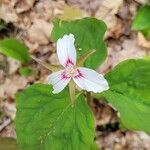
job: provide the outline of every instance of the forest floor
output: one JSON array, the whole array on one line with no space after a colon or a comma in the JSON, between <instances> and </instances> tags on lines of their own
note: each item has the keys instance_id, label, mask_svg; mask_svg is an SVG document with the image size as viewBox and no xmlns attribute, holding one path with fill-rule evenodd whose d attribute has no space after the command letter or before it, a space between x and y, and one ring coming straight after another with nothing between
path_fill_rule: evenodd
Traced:
<instances>
[{"instance_id":1,"label":"forest floor","mask_svg":"<svg viewBox=\"0 0 150 150\"><path fill-rule=\"evenodd\" d=\"M50 34L52 30L52 20L56 17L62 17L62 15L68 13L77 18L81 18L89 16L95 17L104 21L107 25L108 29L105 35L105 39L108 49L108 57L104 64L98 68L98 72L105 74L116 65L123 60L130 58L140 58L150 53L150 42L145 40L142 34L132 31L131 24L138 8L145 4L147 0L21 0L0 0L0 19L3 19L6 23L6 27L0 30L0 38L9 37L14 37L24 41L29 48L29 52L44 61L53 64L57 64L58 60L55 51L55 44L51 41ZM11 137L16 138L14 123L15 114L16 110L15 105L15 94L31 84L39 82L46 83L46 79L49 72L44 68L35 62L31 61L31 66L38 68L37 76L26 77L20 76L19 71L20 63L4 56L0 54L0 137ZM112 107L101 101L95 100L91 103L91 107L96 117L96 141L102 150L150 150L150 136L143 132L136 132L127 130L119 129L118 113Z\"/></svg>"}]
</instances>

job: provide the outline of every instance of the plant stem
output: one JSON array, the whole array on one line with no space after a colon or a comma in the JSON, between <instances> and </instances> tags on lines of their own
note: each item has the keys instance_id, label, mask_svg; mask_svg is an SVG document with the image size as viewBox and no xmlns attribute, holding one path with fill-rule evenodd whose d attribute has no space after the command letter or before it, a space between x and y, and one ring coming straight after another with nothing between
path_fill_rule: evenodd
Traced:
<instances>
[{"instance_id":1,"label":"plant stem","mask_svg":"<svg viewBox=\"0 0 150 150\"><path fill-rule=\"evenodd\" d=\"M71 80L69 83L69 90L71 102L74 106L75 98L75 85L73 81Z\"/></svg>"},{"instance_id":2,"label":"plant stem","mask_svg":"<svg viewBox=\"0 0 150 150\"><path fill-rule=\"evenodd\" d=\"M92 97L91 96L91 92L86 92L87 103L90 105Z\"/></svg>"}]
</instances>

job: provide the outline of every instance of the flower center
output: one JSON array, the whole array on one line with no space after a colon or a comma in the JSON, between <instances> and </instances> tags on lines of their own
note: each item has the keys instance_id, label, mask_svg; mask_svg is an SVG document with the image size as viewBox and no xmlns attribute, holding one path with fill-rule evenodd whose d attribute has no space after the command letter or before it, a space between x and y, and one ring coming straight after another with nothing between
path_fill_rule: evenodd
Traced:
<instances>
[{"instance_id":1,"label":"flower center","mask_svg":"<svg viewBox=\"0 0 150 150\"><path fill-rule=\"evenodd\" d=\"M74 66L70 66L72 67L67 67L66 70L67 75L71 76L69 77L74 77L77 71L77 68Z\"/></svg>"}]
</instances>

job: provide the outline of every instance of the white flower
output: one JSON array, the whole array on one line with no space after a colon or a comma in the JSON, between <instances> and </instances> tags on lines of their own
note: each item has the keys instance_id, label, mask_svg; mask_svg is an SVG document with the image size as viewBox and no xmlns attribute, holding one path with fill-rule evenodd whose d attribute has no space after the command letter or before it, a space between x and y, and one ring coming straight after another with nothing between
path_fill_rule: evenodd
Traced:
<instances>
[{"instance_id":1,"label":"white flower","mask_svg":"<svg viewBox=\"0 0 150 150\"><path fill-rule=\"evenodd\" d=\"M48 82L53 85L53 93L58 93L62 91L67 85L72 78L76 84L82 89L89 91L95 92L95 93L104 91L109 89L108 83L107 83L106 79L102 75L91 69L82 67L77 67L76 65L76 61L77 57L76 50L74 44L75 39L73 34L68 34L70 35L64 35L63 38L58 39L57 44L57 53L60 64L65 68L48 76Z\"/></svg>"}]
</instances>

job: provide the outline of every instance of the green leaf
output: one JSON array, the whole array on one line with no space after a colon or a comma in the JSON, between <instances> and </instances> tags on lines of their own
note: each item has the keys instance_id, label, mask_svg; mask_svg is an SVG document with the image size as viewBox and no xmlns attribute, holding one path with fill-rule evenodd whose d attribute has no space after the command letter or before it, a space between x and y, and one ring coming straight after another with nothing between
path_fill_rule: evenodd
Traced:
<instances>
[{"instance_id":1,"label":"green leaf","mask_svg":"<svg viewBox=\"0 0 150 150\"><path fill-rule=\"evenodd\" d=\"M24 76L31 76L33 74L33 70L31 68L27 67L23 67L19 69L19 73Z\"/></svg>"},{"instance_id":2,"label":"green leaf","mask_svg":"<svg viewBox=\"0 0 150 150\"><path fill-rule=\"evenodd\" d=\"M8 39L0 40L0 53L2 53L7 56L10 57L11 57L22 62L23 63L28 63L30 61L30 57L28 52L28 48L22 43L19 41L15 39L9 38L11 39Z\"/></svg>"},{"instance_id":3,"label":"green leaf","mask_svg":"<svg viewBox=\"0 0 150 150\"><path fill-rule=\"evenodd\" d=\"M9 138L0 138L0 149L3 150L19 150L18 146L15 139Z\"/></svg>"},{"instance_id":4,"label":"green leaf","mask_svg":"<svg viewBox=\"0 0 150 150\"><path fill-rule=\"evenodd\" d=\"M69 34L71 33L75 35L76 43L76 48L78 49L77 54L78 52L78 57L81 56L90 51L96 50L96 52L90 57L86 60L85 65L87 67L95 69L96 68L104 61L107 55L107 50L104 42L103 39L104 34L106 30L106 26L104 22L96 19L94 18L83 18L83 19L71 21L67 21L55 20L54 23L54 27L51 35L54 42L55 42L60 38L62 38L65 34Z\"/></svg>"},{"instance_id":5,"label":"green leaf","mask_svg":"<svg viewBox=\"0 0 150 150\"><path fill-rule=\"evenodd\" d=\"M70 100L68 93L68 89L65 90L59 94L52 94L52 90L51 86L47 85L40 84L36 84L31 86L25 90L21 93L17 95L17 107L16 122L16 126L17 136L18 142L24 150L80 150L78 149L86 150L90 150L93 145L94 135L94 122L93 115L84 99L84 97L80 95L76 100L76 101L73 107Z\"/></svg>"},{"instance_id":6,"label":"green leaf","mask_svg":"<svg viewBox=\"0 0 150 150\"><path fill-rule=\"evenodd\" d=\"M106 75L106 78L109 83L111 89L107 91L102 94L120 113L121 121L126 128L136 130L142 130L146 132L150 132L150 118L149 120L150 114L150 61L145 59L131 59L123 62L116 66L111 72Z\"/></svg>"},{"instance_id":7,"label":"green leaf","mask_svg":"<svg viewBox=\"0 0 150 150\"><path fill-rule=\"evenodd\" d=\"M138 30L139 31L144 30L150 28L150 5L145 5L144 7L140 8L136 16L135 17L134 21L133 22L132 27L134 30Z\"/></svg>"},{"instance_id":8,"label":"green leaf","mask_svg":"<svg viewBox=\"0 0 150 150\"><path fill-rule=\"evenodd\" d=\"M91 146L91 150L100 150L97 144L93 143Z\"/></svg>"}]
</instances>

